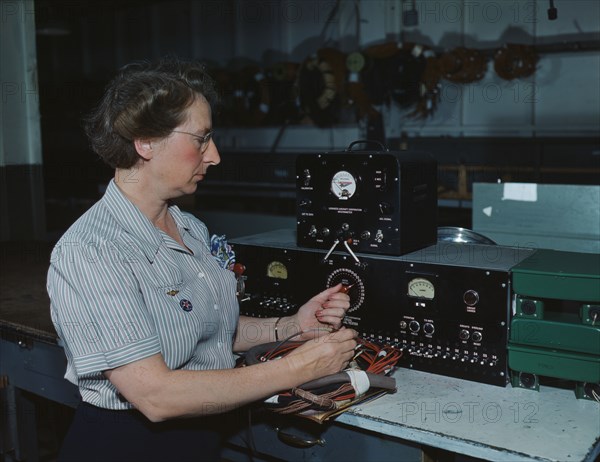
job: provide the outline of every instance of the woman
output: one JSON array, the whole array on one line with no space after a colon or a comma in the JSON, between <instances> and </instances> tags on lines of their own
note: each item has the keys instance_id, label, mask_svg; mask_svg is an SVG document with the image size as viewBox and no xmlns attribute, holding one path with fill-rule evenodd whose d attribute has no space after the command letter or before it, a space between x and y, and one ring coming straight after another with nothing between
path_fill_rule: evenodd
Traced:
<instances>
[{"instance_id":1,"label":"woman","mask_svg":"<svg viewBox=\"0 0 600 462\"><path fill-rule=\"evenodd\" d=\"M333 287L313 296L293 317L260 319L239 316L233 272L221 268L210 252L208 232L203 223L170 203L171 199L194 193L210 167L221 161L212 137L211 103L215 100L214 86L199 64L173 60L152 64L138 64L125 67L109 85L98 107L87 120L86 131L95 152L116 171L103 198L74 223L54 247L48 277L52 319L65 349L68 364L65 378L78 385L83 399L61 450L60 460L216 460L219 456L219 420L216 416L306 382L342 370L353 356L357 332L340 327L350 298L340 291L341 286ZM253 346L296 333L307 342L282 359L244 368L234 368L234 352L242 352Z\"/></svg>"}]
</instances>

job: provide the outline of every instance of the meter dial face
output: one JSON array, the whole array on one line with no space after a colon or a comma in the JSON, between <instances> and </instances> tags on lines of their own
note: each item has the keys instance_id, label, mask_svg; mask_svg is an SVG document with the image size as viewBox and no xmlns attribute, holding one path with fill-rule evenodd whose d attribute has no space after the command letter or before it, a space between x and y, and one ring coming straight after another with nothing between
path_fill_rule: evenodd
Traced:
<instances>
[{"instance_id":1,"label":"meter dial face","mask_svg":"<svg viewBox=\"0 0 600 462\"><path fill-rule=\"evenodd\" d=\"M273 261L268 264L267 269L267 277L277 279L288 279L288 271L286 266L282 263L278 261Z\"/></svg>"},{"instance_id":2,"label":"meter dial face","mask_svg":"<svg viewBox=\"0 0 600 462\"><path fill-rule=\"evenodd\" d=\"M424 278L417 277L409 281L408 286L408 296L424 299L431 300L435 297L435 288L432 282Z\"/></svg>"},{"instance_id":3,"label":"meter dial face","mask_svg":"<svg viewBox=\"0 0 600 462\"><path fill-rule=\"evenodd\" d=\"M326 286L329 288L335 286L340 283L347 287L347 293L350 298L350 306L347 312L350 313L358 310L363 305L365 298L365 290L364 283L358 274L352 270L345 268L338 268L331 273L327 278Z\"/></svg>"},{"instance_id":4,"label":"meter dial face","mask_svg":"<svg viewBox=\"0 0 600 462\"><path fill-rule=\"evenodd\" d=\"M350 172L344 170L340 170L332 176L331 185L331 190L335 197L341 200L346 200L352 197L355 193L357 188L357 184L356 179Z\"/></svg>"}]
</instances>

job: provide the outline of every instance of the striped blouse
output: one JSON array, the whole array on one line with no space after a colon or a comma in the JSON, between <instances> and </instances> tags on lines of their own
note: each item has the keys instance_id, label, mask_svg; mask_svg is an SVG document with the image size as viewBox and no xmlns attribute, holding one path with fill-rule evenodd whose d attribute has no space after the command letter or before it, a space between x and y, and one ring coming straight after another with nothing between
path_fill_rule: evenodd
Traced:
<instances>
[{"instance_id":1,"label":"striped blouse","mask_svg":"<svg viewBox=\"0 0 600 462\"><path fill-rule=\"evenodd\" d=\"M220 267L210 252L208 231L202 222L172 205L169 210L189 251L154 226L120 191L113 180L102 199L77 220L61 238L52 252L47 287L51 302L51 316L67 357L66 379L77 385L84 401L99 407L111 409L131 409L131 404L120 400L116 388L102 375L104 371L160 353L170 369L202 370L232 368L235 362L232 347L239 316L239 308L235 293L235 278L233 273Z\"/></svg>"}]
</instances>

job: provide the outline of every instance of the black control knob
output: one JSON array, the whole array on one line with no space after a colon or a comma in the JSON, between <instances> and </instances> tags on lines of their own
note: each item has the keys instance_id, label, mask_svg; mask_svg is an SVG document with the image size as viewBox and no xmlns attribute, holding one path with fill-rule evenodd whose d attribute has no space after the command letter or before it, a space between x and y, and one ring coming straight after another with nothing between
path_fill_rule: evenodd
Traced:
<instances>
[{"instance_id":1,"label":"black control knob","mask_svg":"<svg viewBox=\"0 0 600 462\"><path fill-rule=\"evenodd\" d=\"M483 334L481 332L477 331L474 331L472 335L472 340L475 342L481 342L482 338L483 338Z\"/></svg>"},{"instance_id":2,"label":"black control knob","mask_svg":"<svg viewBox=\"0 0 600 462\"><path fill-rule=\"evenodd\" d=\"M405 330L407 327L407 322L403 320L401 321L400 321L399 325L400 329Z\"/></svg>"},{"instance_id":3,"label":"black control knob","mask_svg":"<svg viewBox=\"0 0 600 462\"><path fill-rule=\"evenodd\" d=\"M360 236L362 240L367 240L371 237L371 233L367 230L361 232Z\"/></svg>"},{"instance_id":4,"label":"black control knob","mask_svg":"<svg viewBox=\"0 0 600 462\"><path fill-rule=\"evenodd\" d=\"M463 298L465 304L469 306L473 306L477 304L479 300L479 295L477 291L470 289L464 293Z\"/></svg>"},{"instance_id":5,"label":"black control knob","mask_svg":"<svg viewBox=\"0 0 600 462\"><path fill-rule=\"evenodd\" d=\"M521 304L521 310L523 314L531 316L531 315L535 314L537 308L535 302L532 300L524 300Z\"/></svg>"},{"instance_id":6,"label":"black control knob","mask_svg":"<svg viewBox=\"0 0 600 462\"><path fill-rule=\"evenodd\" d=\"M470 337L470 331L466 329L461 329L459 333L459 338L462 340L468 340Z\"/></svg>"},{"instance_id":7,"label":"black control knob","mask_svg":"<svg viewBox=\"0 0 600 462\"><path fill-rule=\"evenodd\" d=\"M423 325L423 329L424 333L430 335L434 333L435 329L434 325L432 323L428 323L428 322Z\"/></svg>"},{"instance_id":8,"label":"black control knob","mask_svg":"<svg viewBox=\"0 0 600 462\"><path fill-rule=\"evenodd\" d=\"M409 324L409 328L411 332L418 332L420 329L420 325L418 321L414 320L411 320Z\"/></svg>"}]
</instances>

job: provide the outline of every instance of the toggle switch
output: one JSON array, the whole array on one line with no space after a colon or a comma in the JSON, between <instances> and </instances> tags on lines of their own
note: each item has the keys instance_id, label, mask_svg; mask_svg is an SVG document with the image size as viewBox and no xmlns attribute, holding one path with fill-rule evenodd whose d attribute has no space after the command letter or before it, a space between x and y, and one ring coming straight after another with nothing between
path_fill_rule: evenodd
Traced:
<instances>
[{"instance_id":1,"label":"toggle switch","mask_svg":"<svg viewBox=\"0 0 600 462\"><path fill-rule=\"evenodd\" d=\"M388 203L386 202L380 202L379 205L379 209L381 214L384 215L391 215L393 211L393 207Z\"/></svg>"}]
</instances>

